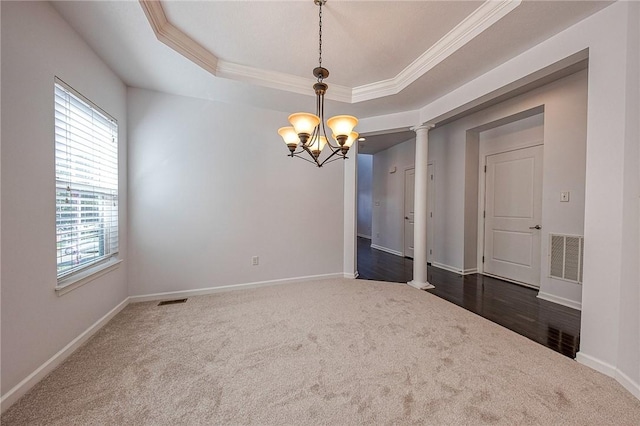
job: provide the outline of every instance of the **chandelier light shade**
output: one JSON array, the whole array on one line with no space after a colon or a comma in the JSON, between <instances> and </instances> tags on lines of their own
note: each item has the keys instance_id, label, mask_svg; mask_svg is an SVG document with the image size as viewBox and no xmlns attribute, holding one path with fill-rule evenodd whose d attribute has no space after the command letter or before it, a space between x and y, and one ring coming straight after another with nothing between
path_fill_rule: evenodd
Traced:
<instances>
[{"instance_id":1,"label":"chandelier light shade","mask_svg":"<svg viewBox=\"0 0 640 426\"><path fill-rule=\"evenodd\" d=\"M313 74L317 81L313 86L316 96L316 114L303 112L293 113L287 118L292 126L279 128L278 132L290 151L289 157L297 157L311 162L320 167L324 164L341 158L346 160L349 149L358 138L358 133L353 130L358 122L357 118L349 115L340 115L329 118L325 124L332 130L332 138L335 144L328 138L325 128L324 111L324 96L329 86L323 80L329 76L329 71L322 67L322 7L328 0L313 0L319 8L319 66L313 69ZM323 150L327 147L331 150L329 154L321 157Z\"/></svg>"}]
</instances>

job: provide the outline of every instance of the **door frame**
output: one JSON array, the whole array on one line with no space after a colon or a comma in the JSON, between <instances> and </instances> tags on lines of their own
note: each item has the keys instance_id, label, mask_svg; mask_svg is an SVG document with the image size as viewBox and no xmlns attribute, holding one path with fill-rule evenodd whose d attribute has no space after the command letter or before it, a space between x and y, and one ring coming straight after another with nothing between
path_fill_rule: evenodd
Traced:
<instances>
[{"instance_id":1,"label":"door frame","mask_svg":"<svg viewBox=\"0 0 640 426\"><path fill-rule=\"evenodd\" d=\"M495 148L487 147L485 143L480 142L479 150L478 183L478 221L477 230L478 234L477 241L477 257L478 273L484 274L484 265L483 261L485 244L485 221L484 214L486 201L485 168L488 156L509 152L541 145L544 146L544 140L536 140L525 142L514 142L507 147L499 147ZM500 277L500 279L536 289L540 288L533 286L518 281ZM543 270L542 265L542 251L540 254L541 258L541 275ZM544 204L544 198L540 201ZM541 240L541 246L545 243ZM543 170L543 181L544 179L544 168ZM544 157L544 148L543 149L543 159Z\"/></svg>"},{"instance_id":2,"label":"door frame","mask_svg":"<svg viewBox=\"0 0 640 426\"><path fill-rule=\"evenodd\" d=\"M407 220L405 219L406 209L405 211L406 205L407 185L406 180L407 172L414 169L414 190L415 188L415 166L412 167L405 167L403 174L403 187L402 210L402 237L403 241L402 248L402 256L407 258L407 253L406 228ZM415 214L414 216L414 230L415 228ZM415 202L415 194L414 196L414 204ZM413 259L413 256L410 258Z\"/></svg>"},{"instance_id":3,"label":"door frame","mask_svg":"<svg viewBox=\"0 0 640 426\"><path fill-rule=\"evenodd\" d=\"M429 166L431 166L433 176L432 183L427 182L427 186L431 188L427 195L427 200L428 206L431 210L431 212L435 212L436 199L435 194L435 175L436 177L435 161L429 160L427 164L427 171L429 170ZM402 256L406 258L405 247L406 249L405 232L405 218L404 211L406 188L403 184L404 189L402 202L403 207L402 222L402 229L403 243ZM427 226L427 243L429 240L429 236L431 233L431 240L434 245L435 243L435 234L433 217L431 217L431 227ZM432 247L427 246L428 251L427 255L428 264L433 255ZM405 167L403 176L405 176L407 171L414 169L415 171L415 165L411 167ZM428 222L429 218L427 218Z\"/></svg>"}]
</instances>

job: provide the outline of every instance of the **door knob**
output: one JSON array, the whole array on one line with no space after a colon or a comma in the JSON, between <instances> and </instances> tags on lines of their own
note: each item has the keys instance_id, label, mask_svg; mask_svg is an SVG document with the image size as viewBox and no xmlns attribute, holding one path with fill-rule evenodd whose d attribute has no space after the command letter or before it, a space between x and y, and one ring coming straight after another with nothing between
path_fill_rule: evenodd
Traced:
<instances>
[{"instance_id":1,"label":"door knob","mask_svg":"<svg viewBox=\"0 0 640 426\"><path fill-rule=\"evenodd\" d=\"M529 229L533 229L540 230L541 228L541 226L540 225L536 225L532 227L529 227Z\"/></svg>"}]
</instances>

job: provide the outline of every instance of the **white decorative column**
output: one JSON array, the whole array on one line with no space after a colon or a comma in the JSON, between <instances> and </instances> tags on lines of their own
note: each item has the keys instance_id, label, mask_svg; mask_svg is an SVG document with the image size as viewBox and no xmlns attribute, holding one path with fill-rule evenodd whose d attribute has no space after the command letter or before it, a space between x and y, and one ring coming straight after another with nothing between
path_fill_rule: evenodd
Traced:
<instances>
[{"instance_id":1,"label":"white decorative column","mask_svg":"<svg viewBox=\"0 0 640 426\"><path fill-rule=\"evenodd\" d=\"M428 163L428 131L435 126L431 124L424 124L411 129L416 132L415 165L415 184L414 207L414 248L413 271L413 280L407 284L418 289L426 289L435 288L427 280L427 232L426 228L427 220L427 199L428 175L427 171Z\"/></svg>"}]
</instances>

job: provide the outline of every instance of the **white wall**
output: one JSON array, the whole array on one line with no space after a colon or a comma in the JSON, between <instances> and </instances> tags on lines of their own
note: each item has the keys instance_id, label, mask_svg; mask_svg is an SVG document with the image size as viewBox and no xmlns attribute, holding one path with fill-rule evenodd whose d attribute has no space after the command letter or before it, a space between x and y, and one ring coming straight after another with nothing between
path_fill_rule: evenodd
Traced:
<instances>
[{"instance_id":1,"label":"white wall","mask_svg":"<svg viewBox=\"0 0 640 426\"><path fill-rule=\"evenodd\" d=\"M373 201L372 224L372 246L385 250L398 255L402 255L404 246L404 188L405 170L414 167L415 155L415 138L373 155ZM389 173L394 168L396 169L395 173Z\"/></svg>"},{"instance_id":2,"label":"white wall","mask_svg":"<svg viewBox=\"0 0 640 426\"><path fill-rule=\"evenodd\" d=\"M127 297L126 261L117 269L62 296L56 296L56 266L53 92L56 75L97 104L119 121L120 177L120 258L127 258L127 217L126 152L127 146L126 87L61 18L48 3L22 2L3 2L1 29L2 153L1 180L2 214L1 329L2 339L1 358L2 393L5 397L10 390Z\"/></svg>"},{"instance_id":3,"label":"white wall","mask_svg":"<svg viewBox=\"0 0 640 426\"><path fill-rule=\"evenodd\" d=\"M357 199L357 234L362 237L371 238L372 226L372 190L373 168L373 156L368 154L358 154L358 161L357 174L358 172L357 183L358 192Z\"/></svg>"},{"instance_id":4,"label":"white wall","mask_svg":"<svg viewBox=\"0 0 640 426\"><path fill-rule=\"evenodd\" d=\"M438 164L438 177L436 181L436 208L440 213L435 216L436 244L434 248L434 262L455 270L473 270L477 265L475 246L482 255L482 245L478 246L477 213L479 179L478 157L505 149L510 143L520 147L544 141L543 178L543 203L541 241L541 291L557 300L578 308L581 301L581 285L548 277L548 245L549 233L583 235L584 217L587 81L587 74L585 70L430 131L430 160ZM559 200L561 191L571 191L570 203L561 203ZM530 117L527 111L544 109L544 127L542 113Z\"/></svg>"},{"instance_id":5,"label":"white wall","mask_svg":"<svg viewBox=\"0 0 640 426\"><path fill-rule=\"evenodd\" d=\"M465 195L465 137L467 125L455 122L448 125L434 128L429 133L429 160L436 165L435 194L435 211L433 220L435 229L434 244L432 251L432 264L436 264L447 269L462 272L464 259L464 229Z\"/></svg>"},{"instance_id":6,"label":"white wall","mask_svg":"<svg viewBox=\"0 0 640 426\"><path fill-rule=\"evenodd\" d=\"M640 383L640 246L640 210L639 206L640 194L640 64L640 4L636 3L628 12L628 59L626 101L626 118L624 158L624 194L622 219L623 231L623 242L620 253L622 267L620 297L619 317L618 321L620 329L619 352L618 362L619 368L631 380ZM636 395L640 398L640 392Z\"/></svg>"},{"instance_id":7,"label":"white wall","mask_svg":"<svg viewBox=\"0 0 640 426\"><path fill-rule=\"evenodd\" d=\"M300 159L287 157L288 150L274 129L274 123L286 123L286 114L262 109L193 99L137 89L128 89L129 130L130 252L130 294L139 295L320 275L343 273L343 242L344 205L343 162L336 162L318 168ZM259 256L259 266L252 266L252 256Z\"/></svg>"},{"instance_id":8,"label":"white wall","mask_svg":"<svg viewBox=\"0 0 640 426\"><path fill-rule=\"evenodd\" d=\"M420 109L418 124L430 121L473 102L546 67L589 48L588 106L587 120L585 208L584 233L585 237L584 278L582 302L581 348L577 357L579 361L614 377L640 399L640 345L636 344L640 330L637 313L640 309L640 298L636 297L638 282L623 264L623 260L632 259L635 264L640 257L637 233L633 234L638 215L628 214L636 211L638 194L634 191L635 185L625 185L626 177L630 176L629 182L636 180L639 166L635 160L626 160L626 154L633 156L638 141L634 134L638 116L637 99L637 66L639 7L638 2L616 2L606 8Z\"/></svg>"}]
</instances>

